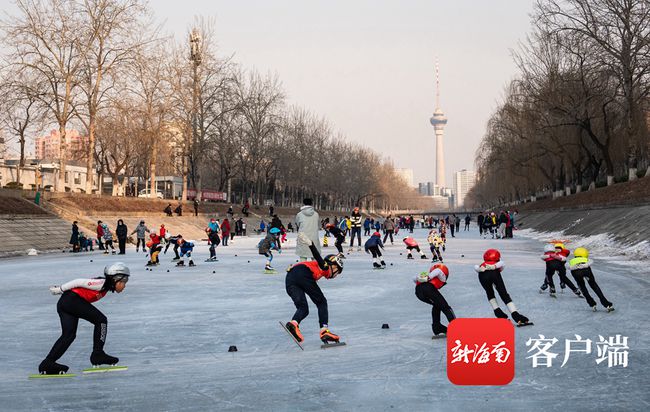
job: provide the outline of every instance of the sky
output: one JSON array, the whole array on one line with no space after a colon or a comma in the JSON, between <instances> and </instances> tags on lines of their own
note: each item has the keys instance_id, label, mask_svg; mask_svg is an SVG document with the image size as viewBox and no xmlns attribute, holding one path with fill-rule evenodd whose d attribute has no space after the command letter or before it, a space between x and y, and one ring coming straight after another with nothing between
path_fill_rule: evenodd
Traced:
<instances>
[{"instance_id":1,"label":"sky","mask_svg":"<svg viewBox=\"0 0 650 412\"><path fill-rule=\"evenodd\" d=\"M331 0L327 1L271 0L226 1L222 0L150 0L151 9L164 30L183 39L196 15L214 18L217 49L226 56L230 55L245 68L254 68L263 73L277 73L287 94L287 102L304 108L328 119L335 130L351 141L360 143L392 159L396 167L413 168L415 183L435 180L435 135L429 120L435 108L435 63L437 58L440 68L440 105L448 120L444 140L447 186L452 186L453 172L463 169L473 170L475 151L484 133L486 122L502 97L504 88L517 72L510 53L529 32L533 0L400 0Z\"/></svg>"}]
</instances>

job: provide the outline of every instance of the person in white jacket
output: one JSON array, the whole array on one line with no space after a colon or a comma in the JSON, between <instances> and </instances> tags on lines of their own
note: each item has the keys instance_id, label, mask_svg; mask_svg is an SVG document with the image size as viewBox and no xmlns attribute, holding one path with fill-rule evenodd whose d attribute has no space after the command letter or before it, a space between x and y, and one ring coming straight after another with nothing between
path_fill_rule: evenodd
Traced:
<instances>
[{"instance_id":1,"label":"person in white jacket","mask_svg":"<svg viewBox=\"0 0 650 412\"><path fill-rule=\"evenodd\" d=\"M302 206L300 211L296 216L296 223L297 231L304 233L316 247L320 253L321 249L318 232L320 227L320 218L318 213L314 209L312 205L312 199L306 198L303 202L304 206ZM299 236L297 241L296 252L297 255L301 261L311 260L312 254L307 243Z\"/></svg>"}]
</instances>

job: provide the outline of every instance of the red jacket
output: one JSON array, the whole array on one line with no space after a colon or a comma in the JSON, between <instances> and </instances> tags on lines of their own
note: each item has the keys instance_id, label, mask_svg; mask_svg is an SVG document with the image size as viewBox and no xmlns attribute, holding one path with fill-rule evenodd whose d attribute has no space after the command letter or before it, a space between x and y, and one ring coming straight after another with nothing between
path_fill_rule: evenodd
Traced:
<instances>
[{"instance_id":1,"label":"red jacket","mask_svg":"<svg viewBox=\"0 0 650 412\"><path fill-rule=\"evenodd\" d=\"M164 226L161 226L160 229L160 238L164 238L166 233L166 230Z\"/></svg>"},{"instance_id":2,"label":"red jacket","mask_svg":"<svg viewBox=\"0 0 650 412\"><path fill-rule=\"evenodd\" d=\"M225 218L221 225L221 230L223 234L224 235L228 235L230 231L231 230L229 221L226 219Z\"/></svg>"},{"instance_id":3,"label":"red jacket","mask_svg":"<svg viewBox=\"0 0 650 412\"><path fill-rule=\"evenodd\" d=\"M293 265L293 268L297 266L302 265L306 266L312 273L314 280L318 281L322 277L326 277L324 278L328 279L332 278L330 268L322 270L316 261L306 261L304 262L300 262Z\"/></svg>"},{"instance_id":4,"label":"red jacket","mask_svg":"<svg viewBox=\"0 0 650 412\"><path fill-rule=\"evenodd\" d=\"M98 224L97 227L96 231L97 233L97 237L102 237L104 233L101 224Z\"/></svg>"},{"instance_id":5,"label":"red jacket","mask_svg":"<svg viewBox=\"0 0 650 412\"><path fill-rule=\"evenodd\" d=\"M566 255L562 254L563 253L549 252L545 252L541 257L545 262L549 262L555 260L562 261L562 262L566 261Z\"/></svg>"},{"instance_id":6,"label":"red jacket","mask_svg":"<svg viewBox=\"0 0 650 412\"><path fill-rule=\"evenodd\" d=\"M407 237L407 238L403 240L407 247L417 247L418 245L417 241L413 238L411 237Z\"/></svg>"}]
</instances>

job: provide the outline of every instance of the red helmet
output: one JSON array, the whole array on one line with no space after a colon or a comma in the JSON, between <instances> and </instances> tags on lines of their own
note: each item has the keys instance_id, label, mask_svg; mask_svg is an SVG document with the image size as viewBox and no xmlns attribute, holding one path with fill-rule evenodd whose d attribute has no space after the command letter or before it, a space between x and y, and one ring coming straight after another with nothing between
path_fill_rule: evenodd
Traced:
<instances>
[{"instance_id":1,"label":"red helmet","mask_svg":"<svg viewBox=\"0 0 650 412\"><path fill-rule=\"evenodd\" d=\"M381 234L377 231L376 231L371 235L374 236L381 237Z\"/></svg>"},{"instance_id":2,"label":"red helmet","mask_svg":"<svg viewBox=\"0 0 650 412\"><path fill-rule=\"evenodd\" d=\"M500 253L498 250L494 249L489 249L484 253L483 257L484 261L489 262L496 262L500 261Z\"/></svg>"},{"instance_id":3,"label":"red helmet","mask_svg":"<svg viewBox=\"0 0 650 412\"><path fill-rule=\"evenodd\" d=\"M429 272L431 272L435 270L435 269L439 269L446 275L444 276L449 276L449 270L447 266L443 264L439 263L437 263L430 267Z\"/></svg>"}]
</instances>

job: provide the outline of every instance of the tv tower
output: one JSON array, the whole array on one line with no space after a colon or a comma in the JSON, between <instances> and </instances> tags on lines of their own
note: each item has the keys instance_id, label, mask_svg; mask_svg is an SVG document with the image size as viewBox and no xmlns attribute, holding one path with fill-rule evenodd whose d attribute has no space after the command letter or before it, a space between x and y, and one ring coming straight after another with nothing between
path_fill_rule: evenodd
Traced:
<instances>
[{"instance_id":1,"label":"tv tower","mask_svg":"<svg viewBox=\"0 0 650 412\"><path fill-rule=\"evenodd\" d=\"M444 128L447 123L447 119L441 109L439 99L440 95L439 78L439 66L436 60L435 71L436 69L436 106L433 115L430 119L430 123L434 127L436 138L436 184L440 190L446 185L445 178L445 169L443 145Z\"/></svg>"}]
</instances>

